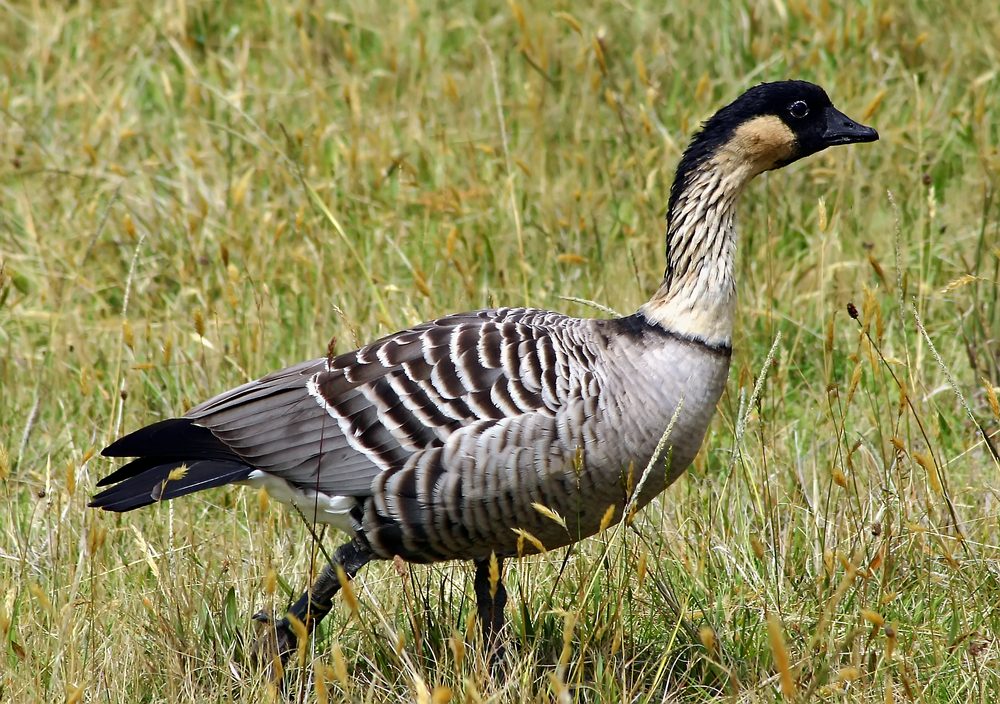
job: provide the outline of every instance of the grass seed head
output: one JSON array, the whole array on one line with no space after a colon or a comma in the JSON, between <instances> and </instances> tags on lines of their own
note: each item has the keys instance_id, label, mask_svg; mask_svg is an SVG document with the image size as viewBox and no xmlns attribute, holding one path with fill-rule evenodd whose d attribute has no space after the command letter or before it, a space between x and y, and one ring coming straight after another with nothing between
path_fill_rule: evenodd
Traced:
<instances>
[{"instance_id":1,"label":"grass seed head","mask_svg":"<svg viewBox=\"0 0 1000 704\"><path fill-rule=\"evenodd\" d=\"M883 628L886 639L885 652L885 660L891 662L897 643L897 633L895 627L890 624L886 623Z\"/></svg>"},{"instance_id":2,"label":"grass seed head","mask_svg":"<svg viewBox=\"0 0 1000 704\"><path fill-rule=\"evenodd\" d=\"M341 587L342 597L350 609L351 615L358 618L359 612L359 603L354 590L353 585L342 566L338 564L336 567L336 574Z\"/></svg>"},{"instance_id":3,"label":"grass seed head","mask_svg":"<svg viewBox=\"0 0 1000 704\"><path fill-rule=\"evenodd\" d=\"M844 489L848 489L848 481L846 476L840 469L835 467L832 471L832 477L835 484L840 487Z\"/></svg>"},{"instance_id":4,"label":"grass seed head","mask_svg":"<svg viewBox=\"0 0 1000 704\"><path fill-rule=\"evenodd\" d=\"M717 647L717 641L714 629L709 626L705 625L698 630L699 639L710 656L715 656Z\"/></svg>"},{"instance_id":5,"label":"grass seed head","mask_svg":"<svg viewBox=\"0 0 1000 704\"><path fill-rule=\"evenodd\" d=\"M83 701L83 696L85 691L85 687L81 685L70 685L67 689L65 700L65 704L78 704Z\"/></svg>"},{"instance_id":6,"label":"grass seed head","mask_svg":"<svg viewBox=\"0 0 1000 704\"><path fill-rule=\"evenodd\" d=\"M599 532L603 532L605 530L613 523L616 510L616 505L613 504L608 506L599 524Z\"/></svg>"},{"instance_id":7,"label":"grass seed head","mask_svg":"<svg viewBox=\"0 0 1000 704\"><path fill-rule=\"evenodd\" d=\"M134 350L134 332L130 322L126 319L122 321L122 336L123 342L130 350Z\"/></svg>"},{"instance_id":8,"label":"grass seed head","mask_svg":"<svg viewBox=\"0 0 1000 704\"><path fill-rule=\"evenodd\" d=\"M198 336L203 338L205 334L205 321L203 312L200 308L196 308L192 314L192 323L196 333Z\"/></svg>"},{"instance_id":9,"label":"grass seed head","mask_svg":"<svg viewBox=\"0 0 1000 704\"><path fill-rule=\"evenodd\" d=\"M188 466L183 464L170 470L167 477L167 482L173 482L182 480L188 472Z\"/></svg>"},{"instance_id":10,"label":"grass seed head","mask_svg":"<svg viewBox=\"0 0 1000 704\"><path fill-rule=\"evenodd\" d=\"M93 520L88 528L87 549L89 555L95 555L101 548L104 544L106 538L107 532L101 521L97 520Z\"/></svg>"},{"instance_id":11,"label":"grass seed head","mask_svg":"<svg viewBox=\"0 0 1000 704\"><path fill-rule=\"evenodd\" d=\"M882 626L885 622L883 616L877 612L869 609L862 609L861 614L864 619L875 626Z\"/></svg>"},{"instance_id":12,"label":"grass seed head","mask_svg":"<svg viewBox=\"0 0 1000 704\"><path fill-rule=\"evenodd\" d=\"M861 672L859 668L851 666L840 668L835 679L839 682L850 682L856 680L861 676Z\"/></svg>"},{"instance_id":13,"label":"grass seed head","mask_svg":"<svg viewBox=\"0 0 1000 704\"><path fill-rule=\"evenodd\" d=\"M462 635L457 630L453 630L452 634L449 638L449 647L452 653L456 670L460 671L465 660L466 654L465 640Z\"/></svg>"},{"instance_id":14,"label":"grass seed head","mask_svg":"<svg viewBox=\"0 0 1000 704\"><path fill-rule=\"evenodd\" d=\"M642 550L640 552L636 568L636 579L638 587L642 588L646 579L648 567L648 561L646 551Z\"/></svg>"},{"instance_id":15,"label":"grass seed head","mask_svg":"<svg viewBox=\"0 0 1000 704\"><path fill-rule=\"evenodd\" d=\"M943 495L943 489L935 462L932 455L928 452L922 451L914 451L910 454L920 467L925 471L929 485L935 494L939 496Z\"/></svg>"},{"instance_id":16,"label":"grass seed head","mask_svg":"<svg viewBox=\"0 0 1000 704\"><path fill-rule=\"evenodd\" d=\"M1000 402L997 395L998 387L994 387L991 381L983 376L983 382L989 405L995 419L1000 420Z\"/></svg>"},{"instance_id":17,"label":"grass seed head","mask_svg":"<svg viewBox=\"0 0 1000 704\"><path fill-rule=\"evenodd\" d=\"M550 520L556 523L565 529L567 528L567 524L564 518L552 509L538 502L532 502L532 507L539 513Z\"/></svg>"},{"instance_id":18,"label":"grass seed head","mask_svg":"<svg viewBox=\"0 0 1000 704\"><path fill-rule=\"evenodd\" d=\"M781 690L783 695L788 698L796 697L797 689L791 669L789 655L785 643L781 623L776 614L768 613L766 619L769 645L771 650L775 668L778 672Z\"/></svg>"},{"instance_id":19,"label":"grass seed head","mask_svg":"<svg viewBox=\"0 0 1000 704\"><path fill-rule=\"evenodd\" d=\"M449 687L442 685L436 685L432 691L430 700L431 704L448 704L452 699L452 692Z\"/></svg>"},{"instance_id":20,"label":"grass seed head","mask_svg":"<svg viewBox=\"0 0 1000 704\"><path fill-rule=\"evenodd\" d=\"M326 704L330 701L329 692L327 684L328 680L328 666L321 662L317 662L314 666L314 675L316 695L316 700L317 704Z\"/></svg>"},{"instance_id":21,"label":"grass seed head","mask_svg":"<svg viewBox=\"0 0 1000 704\"><path fill-rule=\"evenodd\" d=\"M495 552L491 552L489 563L489 587L491 599L495 598L501 575L500 576L499 562L496 556Z\"/></svg>"},{"instance_id":22,"label":"grass seed head","mask_svg":"<svg viewBox=\"0 0 1000 704\"><path fill-rule=\"evenodd\" d=\"M344 656L343 651L339 642L335 642L332 647L331 654L333 662L333 674L340 686L346 690L350 686L350 682L346 660Z\"/></svg>"}]
</instances>

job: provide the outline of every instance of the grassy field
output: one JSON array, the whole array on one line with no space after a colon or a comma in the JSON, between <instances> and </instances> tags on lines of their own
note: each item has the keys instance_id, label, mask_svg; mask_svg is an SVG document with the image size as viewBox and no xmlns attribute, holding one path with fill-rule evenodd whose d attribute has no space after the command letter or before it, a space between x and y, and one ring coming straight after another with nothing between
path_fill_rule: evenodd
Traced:
<instances>
[{"instance_id":1,"label":"grassy field","mask_svg":"<svg viewBox=\"0 0 1000 704\"><path fill-rule=\"evenodd\" d=\"M663 270L663 216L674 164L698 121L757 81L793 77L819 82L845 112L880 129L882 142L831 151L754 182L741 205L738 314L733 369L705 448L688 474L634 520L575 548L521 561L509 570L511 656L506 676L491 678L472 631L471 567L374 564L360 574L354 606L342 599L290 677L288 694L296 701L408 702L913 701L993 701L1000 684L1000 465L985 438L1000 446L1000 9L995 2L849 4L762 0L731 10L703 2L567 3L304 2L0 3L0 700L14 702L268 701L280 695L242 666L257 609L283 609L322 557L298 515L248 489L221 489L118 517L85 508L96 481L115 465L95 454L119 433L185 410L203 398L287 364L339 350L436 315L498 304L549 307L580 315L603 315L573 296L630 313L653 291Z\"/></svg>"}]
</instances>

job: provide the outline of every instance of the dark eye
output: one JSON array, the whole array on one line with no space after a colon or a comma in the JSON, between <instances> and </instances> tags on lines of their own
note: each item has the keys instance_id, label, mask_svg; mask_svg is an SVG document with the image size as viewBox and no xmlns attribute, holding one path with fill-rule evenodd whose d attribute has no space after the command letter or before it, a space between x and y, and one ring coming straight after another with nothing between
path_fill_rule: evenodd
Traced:
<instances>
[{"instance_id":1,"label":"dark eye","mask_svg":"<svg viewBox=\"0 0 1000 704\"><path fill-rule=\"evenodd\" d=\"M805 101L797 100L790 104L788 107L789 114L794 118L799 119L806 117L809 113L809 106Z\"/></svg>"}]
</instances>

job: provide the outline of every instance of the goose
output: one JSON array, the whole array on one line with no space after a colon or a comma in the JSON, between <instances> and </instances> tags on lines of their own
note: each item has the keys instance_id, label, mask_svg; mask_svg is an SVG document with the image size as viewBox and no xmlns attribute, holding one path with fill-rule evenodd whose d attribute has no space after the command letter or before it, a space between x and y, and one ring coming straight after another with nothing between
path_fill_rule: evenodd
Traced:
<instances>
[{"instance_id":1,"label":"goose","mask_svg":"<svg viewBox=\"0 0 1000 704\"><path fill-rule=\"evenodd\" d=\"M454 314L388 335L358 350L299 363L213 397L179 417L158 421L112 442L102 455L135 458L101 480L89 506L119 513L228 483L264 487L274 498L297 507L309 520L327 524L348 535L316 579L281 619L268 619L272 655L284 661L297 645L296 630L309 632L330 612L334 595L370 561L399 558L416 564L469 559L475 564L474 591L483 644L494 653L503 649L498 637L504 626L503 560L573 544L622 519L626 507L643 507L683 473L699 450L729 374L735 300L736 202L752 178L833 146L878 140L878 133L839 112L821 87L798 79L758 84L706 120L681 157L668 198L665 275L652 297L633 314L610 319L584 319L532 308L501 308Z\"/></svg>"}]
</instances>

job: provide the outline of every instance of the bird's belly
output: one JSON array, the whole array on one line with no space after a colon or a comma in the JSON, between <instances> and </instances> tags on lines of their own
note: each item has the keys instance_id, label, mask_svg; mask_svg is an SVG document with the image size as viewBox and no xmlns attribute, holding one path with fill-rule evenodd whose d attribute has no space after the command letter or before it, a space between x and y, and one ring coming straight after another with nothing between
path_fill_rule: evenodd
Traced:
<instances>
[{"instance_id":1,"label":"bird's belly","mask_svg":"<svg viewBox=\"0 0 1000 704\"><path fill-rule=\"evenodd\" d=\"M308 523L324 523L342 531L352 533L355 526L351 516L351 511L358 501L353 497L333 495L307 488L299 487L276 475L255 469L241 484L253 487L266 489L271 498L299 509Z\"/></svg>"}]
</instances>

